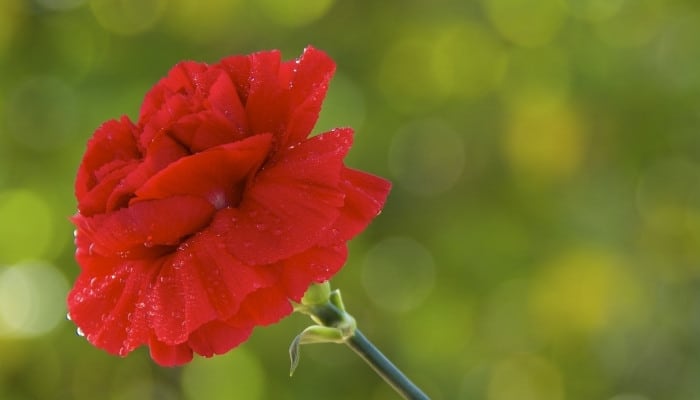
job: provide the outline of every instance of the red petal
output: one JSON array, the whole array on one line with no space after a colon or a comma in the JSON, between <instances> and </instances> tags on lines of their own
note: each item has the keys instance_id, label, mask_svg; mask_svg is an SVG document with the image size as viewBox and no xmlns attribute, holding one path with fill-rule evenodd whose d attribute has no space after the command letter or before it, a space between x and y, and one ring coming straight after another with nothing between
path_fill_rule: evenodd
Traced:
<instances>
[{"instance_id":1,"label":"red petal","mask_svg":"<svg viewBox=\"0 0 700 400\"><path fill-rule=\"evenodd\" d=\"M331 247L315 247L297 255L291 257L280 262L280 271L287 296L294 301L299 302L311 283L320 283L328 280L338 272L344 264L347 258L347 246L343 243L342 245Z\"/></svg>"},{"instance_id":2,"label":"red petal","mask_svg":"<svg viewBox=\"0 0 700 400\"><path fill-rule=\"evenodd\" d=\"M233 56L222 59L217 66L226 71L235 87L241 102L244 106L247 102L248 94L250 90L251 63L249 56Z\"/></svg>"},{"instance_id":3,"label":"red petal","mask_svg":"<svg viewBox=\"0 0 700 400\"><path fill-rule=\"evenodd\" d=\"M209 67L203 63L187 61L176 64L169 72L167 76L159 81L146 95L142 104L139 116L139 124L142 125L146 123L157 113L164 109L165 103L177 93L190 94L194 91L195 85L192 76L198 76L206 72Z\"/></svg>"},{"instance_id":4,"label":"red petal","mask_svg":"<svg viewBox=\"0 0 700 400\"><path fill-rule=\"evenodd\" d=\"M103 166L118 160L128 161L140 158L140 154L136 145L135 135L136 135L135 127L127 117L123 117L120 121L110 120L97 129L93 136L87 143L87 149L78 171L75 187L76 197L80 200L93 188L99 183L96 174Z\"/></svg>"},{"instance_id":5,"label":"red petal","mask_svg":"<svg viewBox=\"0 0 700 400\"><path fill-rule=\"evenodd\" d=\"M312 130L318 118L322 104L327 92L329 82L335 70L335 62L323 52L311 47L307 47L302 56L298 59L290 89L290 113L285 143L290 144L296 143L307 137Z\"/></svg>"},{"instance_id":6,"label":"red petal","mask_svg":"<svg viewBox=\"0 0 700 400\"><path fill-rule=\"evenodd\" d=\"M156 281L153 300L159 311L153 318L153 325L158 339L171 344L186 340L189 334L204 324L214 319L225 320L238 311L241 303L248 294L262 287L270 286L274 282L269 269L244 265L225 250L223 239L206 230L181 245L168 263L163 266Z\"/></svg>"},{"instance_id":7,"label":"red petal","mask_svg":"<svg viewBox=\"0 0 700 400\"><path fill-rule=\"evenodd\" d=\"M291 303L284 293L282 288L278 285L260 289L247 296L238 313L232 318L228 322L234 325L249 326L260 326L269 325L277 322L284 317L290 314L293 310Z\"/></svg>"},{"instance_id":8,"label":"red petal","mask_svg":"<svg viewBox=\"0 0 700 400\"><path fill-rule=\"evenodd\" d=\"M342 168L340 188L345 194L345 202L340 211L340 215L334 224L332 231L333 235L330 239L330 243L336 243L348 241L364 230L367 226L381 211L391 187L391 183L385 179L363 172L347 168Z\"/></svg>"},{"instance_id":9,"label":"red petal","mask_svg":"<svg viewBox=\"0 0 700 400\"><path fill-rule=\"evenodd\" d=\"M226 238L228 249L243 262L255 265L272 263L314 246L324 235L324 230L330 227L338 216L338 210L343 204L343 193L337 188L343 158L351 143L352 130L338 130L312 138L281 154L282 158L266 166L257 176L245 193L239 209L224 209L219 212L211 225L212 231Z\"/></svg>"},{"instance_id":10,"label":"red petal","mask_svg":"<svg viewBox=\"0 0 700 400\"><path fill-rule=\"evenodd\" d=\"M222 71L219 77L210 89L208 100L213 110L220 112L236 124L241 132L247 131L247 124L245 111L240 98L234 85L229 76Z\"/></svg>"},{"instance_id":11,"label":"red petal","mask_svg":"<svg viewBox=\"0 0 700 400\"><path fill-rule=\"evenodd\" d=\"M215 209L206 201L194 196L175 196L164 199L138 202L126 208L109 213L88 217L77 215L73 217L73 221L92 243L88 252L104 255L118 255L122 257L129 257L128 252L138 246L170 245L177 244L183 237L199 230L208 224Z\"/></svg>"},{"instance_id":12,"label":"red petal","mask_svg":"<svg viewBox=\"0 0 700 400\"><path fill-rule=\"evenodd\" d=\"M183 148L180 144L168 135L158 135L149 145L145 159L124 178L114 189L108 199L106 211L112 211L127 206L129 201L134 196L134 192L139 188L150 178L165 167L188 154L187 150Z\"/></svg>"},{"instance_id":13,"label":"red petal","mask_svg":"<svg viewBox=\"0 0 700 400\"><path fill-rule=\"evenodd\" d=\"M246 106L246 113L251 133L273 133L279 136L285 128L287 109L287 97L288 93L281 88L278 76L280 65L280 53L276 51L254 53L249 56L251 68L249 80L249 91Z\"/></svg>"},{"instance_id":14,"label":"red petal","mask_svg":"<svg viewBox=\"0 0 700 400\"><path fill-rule=\"evenodd\" d=\"M151 358L160 365L166 367L170 367L184 364L190 362L193 357L193 352L186 342L173 345L166 344L153 337L152 337L149 344Z\"/></svg>"},{"instance_id":15,"label":"red petal","mask_svg":"<svg viewBox=\"0 0 700 400\"><path fill-rule=\"evenodd\" d=\"M148 287L154 272L158 267L157 260L128 260L93 257L88 263L100 264L97 266L86 266L68 297L68 307L71 318L82 330L91 343L114 354L125 355L148 340L149 330L147 321L148 303ZM89 271L107 271L102 274L86 273Z\"/></svg>"},{"instance_id":16,"label":"red petal","mask_svg":"<svg viewBox=\"0 0 700 400\"><path fill-rule=\"evenodd\" d=\"M221 321L211 321L198 329L189 336L188 344L194 352L206 357L210 357L216 354L224 354L246 340L252 332L252 327L235 327Z\"/></svg>"},{"instance_id":17,"label":"red petal","mask_svg":"<svg viewBox=\"0 0 700 400\"><path fill-rule=\"evenodd\" d=\"M208 200L217 208L234 205L238 202L238 194L236 190L249 174L257 168L268 154L271 138L269 134L253 136L244 140L215 147L203 152L180 159L158 173L145 183L136 193L137 199L156 199L180 194L185 195L195 195Z\"/></svg>"},{"instance_id":18,"label":"red petal","mask_svg":"<svg viewBox=\"0 0 700 400\"><path fill-rule=\"evenodd\" d=\"M109 205L117 205L118 202L110 202L109 199L113 197L115 191L123 180L139 166L137 160L131 160L128 164L124 164L119 168L113 170L106 176L100 179L98 183L88 192L83 194L78 200L78 209L80 213L86 216L103 213L112 209Z\"/></svg>"}]
</instances>

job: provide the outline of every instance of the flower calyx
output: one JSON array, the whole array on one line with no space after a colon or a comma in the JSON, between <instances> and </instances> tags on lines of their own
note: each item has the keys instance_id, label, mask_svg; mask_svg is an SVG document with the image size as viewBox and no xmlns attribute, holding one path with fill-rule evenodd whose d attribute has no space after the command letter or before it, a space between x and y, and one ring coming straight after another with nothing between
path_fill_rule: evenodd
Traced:
<instances>
[{"instance_id":1,"label":"flower calyx","mask_svg":"<svg viewBox=\"0 0 700 400\"><path fill-rule=\"evenodd\" d=\"M294 310L307 315L318 324L305 328L301 333L294 338L289 348L289 352L291 364L290 369L290 376L292 376L299 363L300 355L300 346L304 344L325 343L344 343L354 335L357 327L355 319L345 309L339 290L331 290L329 282L318 284L312 284L309 288L299 304L294 304Z\"/></svg>"}]
</instances>

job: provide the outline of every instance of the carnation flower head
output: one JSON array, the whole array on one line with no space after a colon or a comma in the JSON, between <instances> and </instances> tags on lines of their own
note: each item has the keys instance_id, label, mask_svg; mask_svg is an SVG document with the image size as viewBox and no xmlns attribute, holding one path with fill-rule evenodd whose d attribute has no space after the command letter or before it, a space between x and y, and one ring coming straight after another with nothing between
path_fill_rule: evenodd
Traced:
<instances>
[{"instance_id":1,"label":"carnation flower head","mask_svg":"<svg viewBox=\"0 0 700 400\"><path fill-rule=\"evenodd\" d=\"M255 327L274 323L292 312L290 301L298 302L311 283L327 281L343 266L347 255L347 241L363 230L382 208L391 185L386 180L345 166L343 160L351 145L354 132L348 128L336 129L309 138L336 65L326 54L309 46L298 60L283 62L277 50L226 58L215 64L180 62L146 94L136 124L126 117L104 123L89 141L74 183L79 212L71 218L75 226L76 260L82 270L68 296L69 316L89 342L113 354L124 356L140 346L148 346L153 360L168 367L189 362L195 353L205 356L225 353L247 339Z\"/></svg>"}]
</instances>

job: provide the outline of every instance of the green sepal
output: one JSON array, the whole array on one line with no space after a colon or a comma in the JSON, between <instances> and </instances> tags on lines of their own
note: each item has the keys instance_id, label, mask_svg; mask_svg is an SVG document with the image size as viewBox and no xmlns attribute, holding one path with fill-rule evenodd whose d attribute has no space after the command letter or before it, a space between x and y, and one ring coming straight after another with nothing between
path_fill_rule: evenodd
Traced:
<instances>
[{"instance_id":1,"label":"green sepal","mask_svg":"<svg viewBox=\"0 0 700 400\"><path fill-rule=\"evenodd\" d=\"M346 339L341 329L316 325L305 328L299 335L294 338L289 348L289 352L291 364L290 369L290 376L292 376L299 363L300 355L300 347L302 344L325 343L343 343Z\"/></svg>"}]
</instances>

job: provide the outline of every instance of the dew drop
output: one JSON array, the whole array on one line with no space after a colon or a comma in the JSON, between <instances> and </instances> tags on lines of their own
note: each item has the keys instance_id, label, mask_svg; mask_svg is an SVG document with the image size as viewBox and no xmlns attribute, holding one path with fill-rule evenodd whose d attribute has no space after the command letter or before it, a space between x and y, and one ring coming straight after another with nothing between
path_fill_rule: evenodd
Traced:
<instances>
[{"instance_id":1,"label":"dew drop","mask_svg":"<svg viewBox=\"0 0 700 400\"><path fill-rule=\"evenodd\" d=\"M118 351L119 356L124 357L128 354L128 348L126 346L122 346Z\"/></svg>"},{"instance_id":2,"label":"dew drop","mask_svg":"<svg viewBox=\"0 0 700 400\"><path fill-rule=\"evenodd\" d=\"M70 313L68 313L66 314L66 318L68 321L72 321L72 319Z\"/></svg>"},{"instance_id":3,"label":"dew drop","mask_svg":"<svg viewBox=\"0 0 700 400\"><path fill-rule=\"evenodd\" d=\"M144 309L146 305L144 304L146 303L140 302L135 304L135 307L139 309Z\"/></svg>"},{"instance_id":4,"label":"dew drop","mask_svg":"<svg viewBox=\"0 0 700 400\"><path fill-rule=\"evenodd\" d=\"M94 248L95 244L93 243L91 243L88 249L88 253L89 255L93 255L94 251Z\"/></svg>"},{"instance_id":5,"label":"dew drop","mask_svg":"<svg viewBox=\"0 0 700 400\"><path fill-rule=\"evenodd\" d=\"M89 285L92 287L94 287L96 283L97 279L98 278L94 277L90 279Z\"/></svg>"},{"instance_id":6,"label":"dew drop","mask_svg":"<svg viewBox=\"0 0 700 400\"><path fill-rule=\"evenodd\" d=\"M77 335L84 338L85 334L81 328L79 326L76 330Z\"/></svg>"},{"instance_id":7,"label":"dew drop","mask_svg":"<svg viewBox=\"0 0 700 400\"><path fill-rule=\"evenodd\" d=\"M154 236L148 235L145 242L143 244L145 247L150 248L154 246L153 237Z\"/></svg>"}]
</instances>

